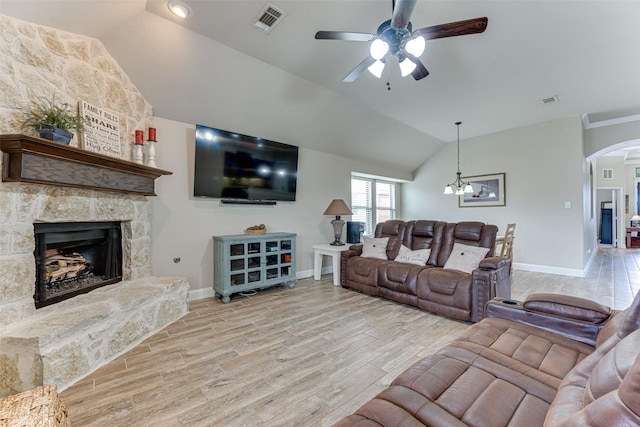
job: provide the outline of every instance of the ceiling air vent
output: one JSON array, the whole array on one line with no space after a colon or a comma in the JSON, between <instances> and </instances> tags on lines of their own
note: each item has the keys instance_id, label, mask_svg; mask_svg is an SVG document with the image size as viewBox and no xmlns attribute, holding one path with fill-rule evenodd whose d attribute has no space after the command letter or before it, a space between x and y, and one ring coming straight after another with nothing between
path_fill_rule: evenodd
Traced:
<instances>
[{"instance_id":1,"label":"ceiling air vent","mask_svg":"<svg viewBox=\"0 0 640 427\"><path fill-rule=\"evenodd\" d=\"M268 34L280 21L280 20L286 16L286 13L280 9L269 3L263 9L258 15L254 22L254 26L259 29Z\"/></svg>"}]
</instances>

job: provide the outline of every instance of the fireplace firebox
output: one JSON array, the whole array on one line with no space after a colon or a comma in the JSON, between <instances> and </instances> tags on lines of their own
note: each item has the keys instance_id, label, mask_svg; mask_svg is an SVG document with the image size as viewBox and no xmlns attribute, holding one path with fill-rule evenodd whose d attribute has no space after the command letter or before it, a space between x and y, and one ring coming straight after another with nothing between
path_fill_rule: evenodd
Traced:
<instances>
[{"instance_id":1,"label":"fireplace firebox","mask_svg":"<svg viewBox=\"0 0 640 427\"><path fill-rule=\"evenodd\" d=\"M36 279L34 299L36 308L47 306L100 287L122 281L122 236L120 222L108 222L34 223L36 271Z\"/></svg>"}]
</instances>

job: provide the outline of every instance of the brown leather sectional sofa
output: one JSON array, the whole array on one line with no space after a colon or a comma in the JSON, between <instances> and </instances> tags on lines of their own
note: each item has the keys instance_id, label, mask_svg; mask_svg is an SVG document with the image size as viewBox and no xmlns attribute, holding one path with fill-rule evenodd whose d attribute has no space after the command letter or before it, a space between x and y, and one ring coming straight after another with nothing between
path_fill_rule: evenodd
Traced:
<instances>
[{"instance_id":1,"label":"brown leather sectional sofa","mask_svg":"<svg viewBox=\"0 0 640 427\"><path fill-rule=\"evenodd\" d=\"M334 427L401 426L464 426L589 427L640 426L640 293L628 309L618 313L590 300L551 294L533 294L523 303L494 298L487 306L487 318L475 324L445 347L415 364L394 380L391 385L355 412L336 423Z\"/></svg>"},{"instance_id":2,"label":"brown leather sectional sofa","mask_svg":"<svg viewBox=\"0 0 640 427\"><path fill-rule=\"evenodd\" d=\"M446 223L442 221L426 220L407 221L389 220L376 226L374 238L388 237L387 260L361 257L363 244L352 245L348 250L341 253L341 286L361 291L366 294L383 297L456 319L475 322L483 318L485 304L493 297L509 298L511 290L510 259L494 256L497 227L479 222ZM444 267L452 251L455 243L486 248L490 250L472 274ZM432 249L426 265L416 265L394 261L402 245L413 251L421 249Z\"/></svg>"}]
</instances>

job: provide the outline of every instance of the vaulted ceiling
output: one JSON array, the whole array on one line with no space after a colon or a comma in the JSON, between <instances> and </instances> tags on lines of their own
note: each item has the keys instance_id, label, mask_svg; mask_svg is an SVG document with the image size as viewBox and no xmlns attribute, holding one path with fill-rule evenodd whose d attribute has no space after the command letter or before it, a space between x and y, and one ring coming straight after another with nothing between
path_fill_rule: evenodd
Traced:
<instances>
[{"instance_id":1,"label":"vaulted ceiling","mask_svg":"<svg viewBox=\"0 0 640 427\"><path fill-rule=\"evenodd\" d=\"M138 50L114 36L123 25L130 27L150 14L186 28L213 42L222 44L329 90L349 101L390 118L440 141L455 140L455 120L464 121L464 138L555 119L588 114L595 120L640 115L640 1L481 1L441 1L419 0L411 18L414 29L453 21L488 16L488 27L484 33L428 41L426 51L421 57L431 75L419 81L404 77L393 66L380 80L365 71L354 83L345 83L341 80L368 55L368 42L314 40L317 30L333 30L375 33L378 25L391 17L391 0L353 1L301 0L272 0L272 4L287 14L268 35L253 25L254 20L267 4L267 0L185 1L194 11L189 19L181 20L169 13L166 1L144 0L0 0L0 13L105 40L127 73L139 79L151 50ZM181 76L163 74L174 69L153 69L158 87L145 86L144 94L154 92L152 104L162 117L193 123L197 121L174 103L170 91L160 82L174 81ZM413 168L423 161L404 154ZM198 91L194 89L192 103L199 105ZM544 103L543 99L555 96L560 102ZM137 65L125 59L136 57Z\"/></svg>"}]
</instances>

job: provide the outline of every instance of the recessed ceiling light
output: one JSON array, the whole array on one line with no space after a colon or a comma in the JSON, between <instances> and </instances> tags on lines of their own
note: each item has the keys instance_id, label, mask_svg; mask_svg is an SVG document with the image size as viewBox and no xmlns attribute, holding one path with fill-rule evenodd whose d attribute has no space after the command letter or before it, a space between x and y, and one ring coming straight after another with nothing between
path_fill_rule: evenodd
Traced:
<instances>
[{"instance_id":1,"label":"recessed ceiling light","mask_svg":"<svg viewBox=\"0 0 640 427\"><path fill-rule=\"evenodd\" d=\"M174 15L184 19L188 18L193 14L191 7L185 3L179 0L170 0L167 4L168 8Z\"/></svg>"}]
</instances>

